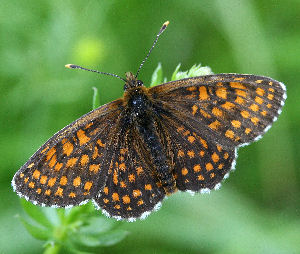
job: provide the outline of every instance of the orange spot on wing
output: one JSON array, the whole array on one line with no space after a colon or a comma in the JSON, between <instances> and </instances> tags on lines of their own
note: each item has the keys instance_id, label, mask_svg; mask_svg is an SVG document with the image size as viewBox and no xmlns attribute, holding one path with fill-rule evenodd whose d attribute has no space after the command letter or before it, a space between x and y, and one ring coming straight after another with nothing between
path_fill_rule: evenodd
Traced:
<instances>
[{"instance_id":1,"label":"orange spot on wing","mask_svg":"<svg viewBox=\"0 0 300 254\"><path fill-rule=\"evenodd\" d=\"M77 131L77 135L80 145L83 145L90 141L90 138L89 137L85 135L85 131L81 129Z\"/></svg>"},{"instance_id":2,"label":"orange spot on wing","mask_svg":"<svg viewBox=\"0 0 300 254\"><path fill-rule=\"evenodd\" d=\"M248 111L243 110L242 112L241 110L241 114L243 118L248 118L250 114L249 113Z\"/></svg>"},{"instance_id":3,"label":"orange spot on wing","mask_svg":"<svg viewBox=\"0 0 300 254\"><path fill-rule=\"evenodd\" d=\"M253 105L249 106L249 110L250 108L251 110L256 112L257 111L259 110L259 106L256 104L251 104Z\"/></svg>"},{"instance_id":4,"label":"orange spot on wing","mask_svg":"<svg viewBox=\"0 0 300 254\"><path fill-rule=\"evenodd\" d=\"M221 125L221 123L217 120L215 120L215 121L209 124L208 127L214 130L217 130Z\"/></svg>"},{"instance_id":5,"label":"orange spot on wing","mask_svg":"<svg viewBox=\"0 0 300 254\"><path fill-rule=\"evenodd\" d=\"M92 157L94 159L98 157L96 156L100 155L98 153L98 149L96 145L94 148L94 151Z\"/></svg>"},{"instance_id":6,"label":"orange spot on wing","mask_svg":"<svg viewBox=\"0 0 300 254\"><path fill-rule=\"evenodd\" d=\"M246 87L242 84L239 82L231 82L229 83L232 88L241 89L246 89Z\"/></svg>"},{"instance_id":7,"label":"orange spot on wing","mask_svg":"<svg viewBox=\"0 0 300 254\"><path fill-rule=\"evenodd\" d=\"M198 180L204 180L204 177L201 175L199 175L198 178Z\"/></svg>"},{"instance_id":8,"label":"orange spot on wing","mask_svg":"<svg viewBox=\"0 0 300 254\"><path fill-rule=\"evenodd\" d=\"M87 126L83 127L86 129L90 128L93 124L93 122L91 122L85 125Z\"/></svg>"},{"instance_id":9,"label":"orange spot on wing","mask_svg":"<svg viewBox=\"0 0 300 254\"><path fill-rule=\"evenodd\" d=\"M137 170L137 174L138 176L143 172L143 168L141 167L137 167L136 172Z\"/></svg>"},{"instance_id":10,"label":"orange spot on wing","mask_svg":"<svg viewBox=\"0 0 300 254\"><path fill-rule=\"evenodd\" d=\"M178 149L178 152L177 156L179 157L183 157L184 155L184 151L180 149L179 151Z\"/></svg>"},{"instance_id":11,"label":"orange spot on wing","mask_svg":"<svg viewBox=\"0 0 300 254\"><path fill-rule=\"evenodd\" d=\"M108 191L109 191L108 187L104 187L103 190L103 192L107 195L108 195Z\"/></svg>"},{"instance_id":12,"label":"orange spot on wing","mask_svg":"<svg viewBox=\"0 0 300 254\"><path fill-rule=\"evenodd\" d=\"M213 165L211 163L207 163L206 165L206 169L207 171L211 171L213 169Z\"/></svg>"},{"instance_id":13,"label":"orange spot on wing","mask_svg":"<svg viewBox=\"0 0 300 254\"><path fill-rule=\"evenodd\" d=\"M104 142L103 144L102 141L99 139L98 138L97 143L99 146L104 148L105 146Z\"/></svg>"},{"instance_id":14,"label":"orange spot on wing","mask_svg":"<svg viewBox=\"0 0 300 254\"><path fill-rule=\"evenodd\" d=\"M33 178L38 179L40 176L40 171L39 170L35 170L33 173Z\"/></svg>"},{"instance_id":15,"label":"orange spot on wing","mask_svg":"<svg viewBox=\"0 0 300 254\"><path fill-rule=\"evenodd\" d=\"M216 116L222 118L223 116L223 111L216 107L215 106L212 110L212 113Z\"/></svg>"},{"instance_id":16,"label":"orange spot on wing","mask_svg":"<svg viewBox=\"0 0 300 254\"><path fill-rule=\"evenodd\" d=\"M217 153L213 153L211 157L213 161L213 162L217 163L219 161L219 157Z\"/></svg>"},{"instance_id":17,"label":"orange spot on wing","mask_svg":"<svg viewBox=\"0 0 300 254\"><path fill-rule=\"evenodd\" d=\"M259 121L260 120L256 117L252 117L254 118L251 118L251 122L255 125L257 125L257 124Z\"/></svg>"},{"instance_id":18,"label":"orange spot on wing","mask_svg":"<svg viewBox=\"0 0 300 254\"><path fill-rule=\"evenodd\" d=\"M55 195L58 196L62 197L63 193L63 189L59 187L58 187L56 192Z\"/></svg>"},{"instance_id":19,"label":"orange spot on wing","mask_svg":"<svg viewBox=\"0 0 300 254\"><path fill-rule=\"evenodd\" d=\"M35 184L34 182L31 182L27 185L31 188L34 188Z\"/></svg>"},{"instance_id":20,"label":"orange spot on wing","mask_svg":"<svg viewBox=\"0 0 300 254\"><path fill-rule=\"evenodd\" d=\"M41 175L40 182L42 184L46 184L47 180L47 176L43 175L42 177Z\"/></svg>"},{"instance_id":21,"label":"orange spot on wing","mask_svg":"<svg viewBox=\"0 0 300 254\"><path fill-rule=\"evenodd\" d=\"M207 112L202 109L200 109L199 112L206 118L211 118L211 115L207 113Z\"/></svg>"},{"instance_id":22,"label":"orange spot on wing","mask_svg":"<svg viewBox=\"0 0 300 254\"><path fill-rule=\"evenodd\" d=\"M48 165L49 165L50 168L54 167L55 163L57 162L56 159L56 155L53 155L53 156L50 161Z\"/></svg>"},{"instance_id":23,"label":"orange spot on wing","mask_svg":"<svg viewBox=\"0 0 300 254\"><path fill-rule=\"evenodd\" d=\"M73 186L77 187L80 186L81 182L81 178L79 176L77 177L73 180Z\"/></svg>"},{"instance_id":24,"label":"orange spot on wing","mask_svg":"<svg viewBox=\"0 0 300 254\"><path fill-rule=\"evenodd\" d=\"M63 153L67 155L68 156L72 153L73 149L74 148L72 143L68 142L67 142L63 144Z\"/></svg>"},{"instance_id":25,"label":"orange spot on wing","mask_svg":"<svg viewBox=\"0 0 300 254\"><path fill-rule=\"evenodd\" d=\"M141 196L141 191L139 190L133 190L133 197L136 197L134 198Z\"/></svg>"},{"instance_id":26,"label":"orange spot on wing","mask_svg":"<svg viewBox=\"0 0 300 254\"><path fill-rule=\"evenodd\" d=\"M199 153L200 156L203 157L205 153L202 149Z\"/></svg>"},{"instance_id":27,"label":"orange spot on wing","mask_svg":"<svg viewBox=\"0 0 300 254\"><path fill-rule=\"evenodd\" d=\"M198 109L199 108L195 105L193 105L192 108L192 114L195 115Z\"/></svg>"},{"instance_id":28,"label":"orange spot on wing","mask_svg":"<svg viewBox=\"0 0 300 254\"><path fill-rule=\"evenodd\" d=\"M47 153L46 156L46 161L47 161L55 154L56 150L53 146Z\"/></svg>"},{"instance_id":29,"label":"orange spot on wing","mask_svg":"<svg viewBox=\"0 0 300 254\"><path fill-rule=\"evenodd\" d=\"M76 196L77 195L73 192L70 192L69 197L71 198L75 198Z\"/></svg>"},{"instance_id":30,"label":"orange spot on wing","mask_svg":"<svg viewBox=\"0 0 300 254\"><path fill-rule=\"evenodd\" d=\"M126 195L122 197L123 203L126 204L130 203L130 199L128 195Z\"/></svg>"},{"instance_id":31,"label":"orange spot on wing","mask_svg":"<svg viewBox=\"0 0 300 254\"><path fill-rule=\"evenodd\" d=\"M27 183L29 179L29 177L26 177L24 180L25 183Z\"/></svg>"},{"instance_id":32,"label":"orange spot on wing","mask_svg":"<svg viewBox=\"0 0 300 254\"><path fill-rule=\"evenodd\" d=\"M232 120L231 123L234 128L240 128L241 126L241 122L237 120Z\"/></svg>"},{"instance_id":33,"label":"orange spot on wing","mask_svg":"<svg viewBox=\"0 0 300 254\"><path fill-rule=\"evenodd\" d=\"M129 174L128 178L129 182L134 182L135 180L135 175L133 174Z\"/></svg>"},{"instance_id":34,"label":"orange spot on wing","mask_svg":"<svg viewBox=\"0 0 300 254\"><path fill-rule=\"evenodd\" d=\"M235 101L235 102L239 104L242 104L246 101L244 99L239 96L238 95Z\"/></svg>"},{"instance_id":35,"label":"orange spot on wing","mask_svg":"<svg viewBox=\"0 0 300 254\"><path fill-rule=\"evenodd\" d=\"M273 100L274 96L273 94L268 94L267 98L270 100Z\"/></svg>"},{"instance_id":36,"label":"orange spot on wing","mask_svg":"<svg viewBox=\"0 0 300 254\"><path fill-rule=\"evenodd\" d=\"M62 176L60 180L60 185L62 185L62 186L66 185L68 181L66 176Z\"/></svg>"},{"instance_id":37,"label":"orange spot on wing","mask_svg":"<svg viewBox=\"0 0 300 254\"><path fill-rule=\"evenodd\" d=\"M225 109L229 110L235 107L235 105L233 103L229 102L226 102L220 106L223 107Z\"/></svg>"},{"instance_id":38,"label":"orange spot on wing","mask_svg":"<svg viewBox=\"0 0 300 254\"><path fill-rule=\"evenodd\" d=\"M152 185L150 184L146 184L145 186L145 190L152 190Z\"/></svg>"},{"instance_id":39,"label":"orange spot on wing","mask_svg":"<svg viewBox=\"0 0 300 254\"><path fill-rule=\"evenodd\" d=\"M41 192L41 188L38 188L36 191L36 193L40 194Z\"/></svg>"},{"instance_id":40,"label":"orange spot on wing","mask_svg":"<svg viewBox=\"0 0 300 254\"><path fill-rule=\"evenodd\" d=\"M261 98L256 96L255 98L255 102L259 103L257 104L262 104L264 100Z\"/></svg>"},{"instance_id":41,"label":"orange spot on wing","mask_svg":"<svg viewBox=\"0 0 300 254\"><path fill-rule=\"evenodd\" d=\"M262 88L257 88L256 91L257 94L261 96L263 96L265 92Z\"/></svg>"},{"instance_id":42,"label":"orange spot on wing","mask_svg":"<svg viewBox=\"0 0 300 254\"><path fill-rule=\"evenodd\" d=\"M225 87L220 87L216 89L216 95L221 98L224 99L228 98L227 97L227 91Z\"/></svg>"},{"instance_id":43,"label":"orange spot on wing","mask_svg":"<svg viewBox=\"0 0 300 254\"><path fill-rule=\"evenodd\" d=\"M145 204L144 203L142 199L140 199L137 203L138 206Z\"/></svg>"},{"instance_id":44,"label":"orange spot on wing","mask_svg":"<svg viewBox=\"0 0 300 254\"><path fill-rule=\"evenodd\" d=\"M113 201L119 201L119 197L118 192L117 194L116 192L112 194L112 197Z\"/></svg>"},{"instance_id":45,"label":"orange spot on wing","mask_svg":"<svg viewBox=\"0 0 300 254\"><path fill-rule=\"evenodd\" d=\"M91 187L92 187L93 183L89 181L87 181L84 186L84 189L88 191L90 191Z\"/></svg>"},{"instance_id":46,"label":"orange spot on wing","mask_svg":"<svg viewBox=\"0 0 300 254\"><path fill-rule=\"evenodd\" d=\"M114 170L113 177L113 182L116 186L118 183L118 174L116 170Z\"/></svg>"},{"instance_id":47,"label":"orange spot on wing","mask_svg":"<svg viewBox=\"0 0 300 254\"><path fill-rule=\"evenodd\" d=\"M99 171L100 165L98 164L92 164L89 166L89 170L94 173L97 173Z\"/></svg>"},{"instance_id":48,"label":"orange spot on wing","mask_svg":"<svg viewBox=\"0 0 300 254\"><path fill-rule=\"evenodd\" d=\"M125 182L123 181L120 182L120 187L122 188L126 188L127 186Z\"/></svg>"},{"instance_id":49,"label":"orange spot on wing","mask_svg":"<svg viewBox=\"0 0 300 254\"><path fill-rule=\"evenodd\" d=\"M195 154L194 151L191 150L187 152L187 154L190 158L194 158Z\"/></svg>"},{"instance_id":50,"label":"orange spot on wing","mask_svg":"<svg viewBox=\"0 0 300 254\"><path fill-rule=\"evenodd\" d=\"M231 139L235 138L234 137L234 132L232 130L228 130L225 132L225 136Z\"/></svg>"},{"instance_id":51,"label":"orange spot on wing","mask_svg":"<svg viewBox=\"0 0 300 254\"><path fill-rule=\"evenodd\" d=\"M249 134L251 131L251 129L250 128L246 128L245 130L245 134Z\"/></svg>"},{"instance_id":52,"label":"orange spot on wing","mask_svg":"<svg viewBox=\"0 0 300 254\"><path fill-rule=\"evenodd\" d=\"M55 171L59 171L62 167L63 165L63 163L61 163L57 162L54 168Z\"/></svg>"},{"instance_id":53,"label":"orange spot on wing","mask_svg":"<svg viewBox=\"0 0 300 254\"><path fill-rule=\"evenodd\" d=\"M51 187L53 187L56 181L56 177L52 177L54 178L50 178L48 182L48 186Z\"/></svg>"},{"instance_id":54,"label":"orange spot on wing","mask_svg":"<svg viewBox=\"0 0 300 254\"><path fill-rule=\"evenodd\" d=\"M73 157L75 158L71 158L67 161L66 166L67 167L73 167L76 163L78 159L79 158Z\"/></svg>"},{"instance_id":55,"label":"orange spot on wing","mask_svg":"<svg viewBox=\"0 0 300 254\"><path fill-rule=\"evenodd\" d=\"M45 195L50 196L51 192L51 190L49 189L45 191Z\"/></svg>"},{"instance_id":56,"label":"orange spot on wing","mask_svg":"<svg viewBox=\"0 0 300 254\"><path fill-rule=\"evenodd\" d=\"M263 116L266 116L267 114L267 110L266 112L265 110L261 112L262 117Z\"/></svg>"},{"instance_id":57,"label":"orange spot on wing","mask_svg":"<svg viewBox=\"0 0 300 254\"><path fill-rule=\"evenodd\" d=\"M125 171L126 168L125 163L121 163L119 166L119 169L123 171Z\"/></svg>"},{"instance_id":58,"label":"orange spot on wing","mask_svg":"<svg viewBox=\"0 0 300 254\"><path fill-rule=\"evenodd\" d=\"M181 175L185 175L184 176L188 174L188 169L184 168L183 168L181 172L183 174Z\"/></svg>"},{"instance_id":59,"label":"orange spot on wing","mask_svg":"<svg viewBox=\"0 0 300 254\"><path fill-rule=\"evenodd\" d=\"M192 143L196 140L195 139L193 136L189 136L188 139L189 142Z\"/></svg>"},{"instance_id":60,"label":"orange spot on wing","mask_svg":"<svg viewBox=\"0 0 300 254\"><path fill-rule=\"evenodd\" d=\"M201 171L201 166L198 164L196 164L196 166L195 164L193 168L194 172L198 172Z\"/></svg>"},{"instance_id":61,"label":"orange spot on wing","mask_svg":"<svg viewBox=\"0 0 300 254\"><path fill-rule=\"evenodd\" d=\"M202 100L207 100L209 98L206 87L204 86L200 86L199 89L199 99Z\"/></svg>"},{"instance_id":62,"label":"orange spot on wing","mask_svg":"<svg viewBox=\"0 0 300 254\"><path fill-rule=\"evenodd\" d=\"M33 167L34 165L34 163L32 163L26 168L30 168L29 169Z\"/></svg>"},{"instance_id":63,"label":"orange spot on wing","mask_svg":"<svg viewBox=\"0 0 300 254\"><path fill-rule=\"evenodd\" d=\"M89 162L89 156L87 154L83 154L80 160L81 165L84 166Z\"/></svg>"},{"instance_id":64,"label":"orange spot on wing","mask_svg":"<svg viewBox=\"0 0 300 254\"><path fill-rule=\"evenodd\" d=\"M203 146L203 147L207 149L208 147L207 143L204 139L200 138L200 141Z\"/></svg>"}]
</instances>

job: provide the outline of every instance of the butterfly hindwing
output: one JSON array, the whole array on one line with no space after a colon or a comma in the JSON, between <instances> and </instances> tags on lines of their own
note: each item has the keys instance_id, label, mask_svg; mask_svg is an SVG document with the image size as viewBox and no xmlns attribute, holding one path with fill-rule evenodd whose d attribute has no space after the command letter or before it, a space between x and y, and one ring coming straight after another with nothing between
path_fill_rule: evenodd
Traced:
<instances>
[{"instance_id":1,"label":"butterfly hindwing","mask_svg":"<svg viewBox=\"0 0 300 254\"><path fill-rule=\"evenodd\" d=\"M202 191L204 192L217 187L226 174L229 172L233 165L236 156L234 147L225 147L212 140L205 137L201 134L201 130L190 127L188 122L184 122L173 114L171 118L164 116L163 119L163 123L165 128L168 132L171 142L171 149L173 150L174 172L177 188L182 191Z\"/></svg>"},{"instance_id":2,"label":"butterfly hindwing","mask_svg":"<svg viewBox=\"0 0 300 254\"><path fill-rule=\"evenodd\" d=\"M94 200L94 201L102 210L106 215L114 217L118 219L124 218L128 220L134 220L134 218L141 218L145 217L159 206L165 195L164 189L159 185L159 181L155 175L148 155L145 151L145 147L140 139L134 129L130 129L124 136L120 135L114 145L115 152L112 157L110 162L106 184L102 190Z\"/></svg>"},{"instance_id":3,"label":"butterfly hindwing","mask_svg":"<svg viewBox=\"0 0 300 254\"><path fill-rule=\"evenodd\" d=\"M18 194L35 203L42 205L64 207L73 205L77 205L94 197L104 184L106 179L107 171L105 158L107 158L112 151L105 149L109 144L114 125L120 111L120 101L116 101L103 106L83 116L66 127L57 133L44 144L15 175L12 182L15 190Z\"/></svg>"}]
</instances>

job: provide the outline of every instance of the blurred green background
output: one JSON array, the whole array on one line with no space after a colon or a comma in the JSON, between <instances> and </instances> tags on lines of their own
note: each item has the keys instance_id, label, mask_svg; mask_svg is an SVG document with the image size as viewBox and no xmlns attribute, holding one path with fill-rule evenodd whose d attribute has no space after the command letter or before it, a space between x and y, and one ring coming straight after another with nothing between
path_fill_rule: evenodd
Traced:
<instances>
[{"instance_id":1,"label":"blurred green background","mask_svg":"<svg viewBox=\"0 0 300 254\"><path fill-rule=\"evenodd\" d=\"M64 68L64 64L73 63L123 76L126 71L136 71L164 21L169 20L170 24L139 76L147 85L158 62L162 63L165 76L169 77L178 63L182 63L182 71L197 63L210 66L215 73L231 72L264 75L284 82L287 86L288 98L281 116L261 141L240 149L236 170L223 184L221 189L210 194L191 196L185 193L178 193L165 200L161 209L143 221L132 223L124 223L120 226L131 233L127 238L115 246L103 249L103 253L300 253L300 131L300 85L299 61L300 57L300 0L222 0L132 1L26 0L0 0L0 7L0 99L1 116L0 177L0 253L42 253L42 242L33 239L14 215L23 213L18 196L13 192L10 183L14 174L39 147L58 130L90 110L92 106L92 86L99 88L101 104L106 103L121 96L123 85L118 79L80 71L72 71Z\"/></svg>"}]
</instances>

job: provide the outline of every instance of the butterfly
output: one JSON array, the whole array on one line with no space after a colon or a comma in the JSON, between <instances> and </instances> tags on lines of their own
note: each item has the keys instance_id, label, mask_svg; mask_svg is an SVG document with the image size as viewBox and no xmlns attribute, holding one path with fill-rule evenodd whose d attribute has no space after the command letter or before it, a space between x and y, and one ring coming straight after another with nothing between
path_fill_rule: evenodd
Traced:
<instances>
[{"instance_id":1,"label":"butterfly","mask_svg":"<svg viewBox=\"0 0 300 254\"><path fill-rule=\"evenodd\" d=\"M43 145L38 150L17 172L12 181L12 185L17 194L37 205L68 208L72 206L84 204L90 200L108 216L133 222L136 218L144 218L154 210L159 208L163 199L178 190L183 191L204 193L220 187L220 182L229 175L230 170L234 168L238 148L261 138L280 114L286 98L286 90L283 84L268 77L239 74L220 74L200 76L173 81L149 88L145 87L142 81L137 79L138 73L154 47L160 35L170 22L165 22L159 32L148 54L142 63L136 75L128 72L125 79L113 74L88 69L75 65L66 65L72 69L82 69L114 76L125 82L123 97L100 107L84 115L58 132Z\"/></svg>"}]
</instances>

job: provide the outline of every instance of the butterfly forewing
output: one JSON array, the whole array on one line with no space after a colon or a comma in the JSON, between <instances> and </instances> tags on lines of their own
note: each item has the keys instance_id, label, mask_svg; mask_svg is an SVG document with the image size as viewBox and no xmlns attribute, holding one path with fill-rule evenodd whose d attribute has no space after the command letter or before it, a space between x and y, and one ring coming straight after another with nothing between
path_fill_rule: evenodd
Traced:
<instances>
[{"instance_id":1,"label":"butterfly forewing","mask_svg":"<svg viewBox=\"0 0 300 254\"><path fill-rule=\"evenodd\" d=\"M225 146L236 146L251 142L260 137L271 125L273 121L277 119L286 98L285 87L279 82L266 77L250 75L228 74L218 74L185 79L164 84L150 89L159 102L163 101L166 106L174 110L174 112L180 112L182 117L186 119L193 128L202 130L204 136L208 139L219 143Z\"/></svg>"},{"instance_id":2,"label":"butterfly forewing","mask_svg":"<svg viewBox=\"0 0 300 254\"><path fill-rule=\"evenodd\" d=\"M83 116L57 133L44 144L15 175L13 181L13 186L18 193L31 201L42 205L63 207L80 204L82 202L90 199L96 195L105 183L107 172L106 160L113 151L105 148L111 143L110 139L114 136L113 127L120 113L121 101L119 100L103 106Z\"/></svg>"}]
</instances>

